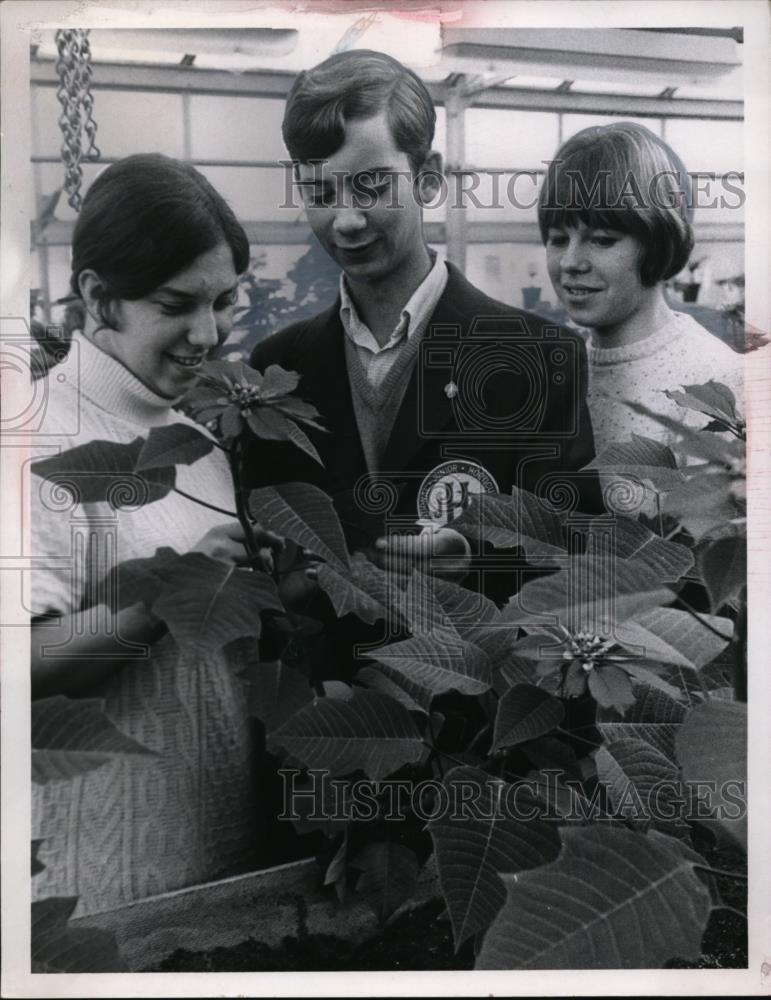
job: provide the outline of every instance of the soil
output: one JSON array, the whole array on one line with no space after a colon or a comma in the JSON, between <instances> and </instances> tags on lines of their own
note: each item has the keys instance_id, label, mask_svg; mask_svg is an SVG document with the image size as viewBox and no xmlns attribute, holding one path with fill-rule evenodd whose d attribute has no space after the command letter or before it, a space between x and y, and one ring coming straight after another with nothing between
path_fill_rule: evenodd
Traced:
<instances>
[{"instance_id":1,"label":"soil","mask_svg":"<svg viewBox=\"0 0 771 1000\"><path fill-rule=\"evenodd\" d=\"M230 948L216 948L206 952L191 952L183 949L177 950L152 971L217 972L256 971L358 971L445 970L472 969L474 962L473 948L470 940L463 945L458 954L454 954L451 928L442 900L433 900L397 917L383 929L376 938L355 945L332 935L310 935L304 938L286 937L278 948L272 948L251 938Z\"/></svg>"}]
</instances>

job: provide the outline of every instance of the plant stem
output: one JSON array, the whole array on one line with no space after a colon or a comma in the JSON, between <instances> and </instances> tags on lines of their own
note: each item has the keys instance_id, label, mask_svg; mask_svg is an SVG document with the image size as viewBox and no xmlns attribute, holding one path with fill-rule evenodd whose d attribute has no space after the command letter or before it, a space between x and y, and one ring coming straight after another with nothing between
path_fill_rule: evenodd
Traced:
<instances>
[{"instance_id":1,"label":"plant stem","mask_svg":"<svg viewBox=\"0 0 771 1000\"><path fill-rule=\"evenodd\" d=\"M172 488L174 492L195 503L231 518L237 517L237 513L229 511L207 502L189 494L175 486Z\"/></svg>"},{"instance_id":2,"label":"plant stem","mask_svg":"<svg viewBox=\"0 0 771 1000\"><path fill-rule=\"evenodd\" d=\"M242 474L242 449L240 440L236 438L228 455L236 502L236 514L245 534L245 544L247 552L251 560L257 560L259 556L259 548L256 541L248 509Z\"/></svg>"},{"instance_id":3,"label":"plant stem","mask_svg":"<svg viewBox=\"0 0 771 1000\"><path fill-rule=\"evenodd\" d=\"M727 636L711 625L701 617L700 613L694 609L678 594L678 600L686 611L708 630L718 637L727 642L730 641L730 636Z\"/></svg>"},{"instance_id":4,"label":"plant stem","mask_svg":"<svg viewBox=\"0 0 771 1000\"><path fill-rule=\"evenodd\" d=\"M719 869L706 865L696 864L693 868L704 871L717 876L725 877L737 880L744 881L748 881L748 875L743 873L733 872L723 869Z\"/></svg>"}]
</instances>

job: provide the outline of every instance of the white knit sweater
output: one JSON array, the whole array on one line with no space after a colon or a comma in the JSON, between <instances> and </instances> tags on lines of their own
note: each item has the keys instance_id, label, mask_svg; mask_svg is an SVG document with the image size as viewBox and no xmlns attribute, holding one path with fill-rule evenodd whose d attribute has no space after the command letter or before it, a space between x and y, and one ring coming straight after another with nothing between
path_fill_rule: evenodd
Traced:
<instances>
[{"instance_id":1,"label":"white knit sweater","mask_svg":"<svg viewBox=\"0 0 771 1000\"><path fill-rule=\"evenodd\" d=\"M638 414L625 405L625 401L641 403L655 412L696 427L705 426L709 418L680 406L666 396L664 390L680 390L684 385L704 383L711 379L728 385L736 395L738 411L744 412L743 385L743 358L702 327L688 314L674 313L665 326L643 340L627 346L612 348L602 348L600 339L593 334L588 343L589 377L588 403L593 425L596 451L598 455L611 443L630 440L633 433L666 442L672 440L672 434L652 418Z\"/></svg>"},{"instance_id":2,"label":"white knit sweater","mask_svg":"<svg viewBox=\"0 0 771 1000\"><path fill-rule=\"evenodd\" d=\"M103 699L106 712L119 729L158 753L158 758L124 758L71 781L51 783L33 788L33 837L45 839L39 856L47 868L33 879L33 896L79 895L78 914L109 909L138 898L206 881L249 864L256 845L256 814L252 773L252 752L244 695L233 655L182 659L172 638L168 634L151 647L148 658L127 663L87 695ZM84 560L75 558L79 538L90 557L100 548L98 576L120 561L153 555L158 547L169 546L182 553L190 549L211 527L228 519L173 492L159 501L115 513L107 503L87 503L72 509L56 503L48 487L33 476L31 490L33 546L35 554L63 559L33 573L33 613L76 611L89 581ZM65 450L97 439L127 443L148 433L150 427L187 420L138 381L129 371L82 337L76 336L69 370L78 374L62 382L57 379L63 369L54 369L49 378L49 396L37 454L50 454L53 445ZM234 510L232 487L225 455L217 450L190 466L178 466L177 483L184 490L230 512ZM79 410L79 432L60 437L62 428L71 428ZM115 552L104 544L114 538Z\"/></svg>"}]
</instances>

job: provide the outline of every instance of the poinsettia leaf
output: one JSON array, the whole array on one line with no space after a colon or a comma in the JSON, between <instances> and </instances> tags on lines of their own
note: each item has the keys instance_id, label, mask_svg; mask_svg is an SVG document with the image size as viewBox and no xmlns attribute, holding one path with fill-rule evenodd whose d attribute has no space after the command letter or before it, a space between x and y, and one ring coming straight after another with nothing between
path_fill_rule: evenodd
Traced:
<instances>
[{"instance_id":1,"label":"poinsettia leaf","mask_svg":"<svg viewBox=\"0 0 771 1000\"><path fill-rule=\"evenodd\" d=\"M474 767L460 766L451 769L444 778L447 806L437 818L429 821L428 828L434 843L441 889L449 911L456 950L469 937L488 928L506 899L499 873L518 872L543 865L557 857L560 845L559 836L555 827L538 818L541 808L537 800L524 789L503 782Z\"/></svg>"},{"instance_id":2,"label":"poinsettia leaf","mask_svg":"<svg viewBox=\"0 0 771 1000\"><path fill-rule=\"evenodd\" d=\"M746 789L747 785L747 706L743 703L712 700L695 707L689 712L676 734L675 741L677 758L682 768L683 779L688 783L705 782L717 783L712 801L716 822L736 842L747 849Z\"/></svg>"},{"instance_id":3,"label":"poinsettia leaf","mask_svg":"<svg viewBox=\"0 0 771 1000\"><path fill-rule=\"evenodd\" d=\"M368 689L387 695L398 701L410 711L416 711L422 714L427 714L427 709L417 702L409 693L390 677L386 676L378 667L365 666L359 668L356 674L356 682L362 684Z\"/></svg>"},{"instance_id":4,"label":"poinsettia leaf","mask_svg":"<svg viewBox=\"0 0 771 1000\"><path fill-rule=\"evenodd\" d=\"M709 888L694 871L704 860L682 842L655 831L646 833L600 826L562 828L563 849L556 861L533 870L503 877L507 893L505 904L485 937L475 969L531 969L548 970L660 968L671 957L694 961L700 955L702 937L712 908Z\"/></svg>"},{"instance_id":5,"label":"poinsettia leaf","mask_svg":"<svg viewBox=\"0 0 771 1000\"><path fill-rule=\"evenodd\" d=\"M138 437L128 444L111 441L94 440L33 463L30 469L34 474L71 493L76 503L107 502L115 509L141 506L161 499L169 494L175 486L176 471L173 466L149 469L141 473L136 471L136 464L145 442L144 438Z\"/></svg>"},{"instance_id":6,"label":"poinsettia leaf","mask_svg":"<svg viewBox=\"0 0 771 1000\"><path fill-rule=\"evenodd\" d=\"M261 630L260 613L270 610L284 612L274 581L267 574L243 569L198 553L188 553L156 572L163 586L151 610L166 623L173 637L180 647L196 655L208 655L217 651L234 639L248 636L259 637Z\"/></svg>"},{"instance_id":7,"label":"poinsettia leaf","mask_svg":"<svg viewBox=\"0 0 771 1000\"><path fill-rule=\"evenodd\" d=\"M283 747L306 766L328 770L332 776L343 776L359 770L374 780L380 780L407 764L418 762L424 752L421 735L412 717L404 706L386 695L355 688L353 696L347 701L322 697L304 707L269 736L269 747Z\"/></svg>"},{"instance_id":8,"label":"poinsettia leaf","mask_svg":"<svg viewBox=\"0 0 771 1000\"><path fill-rule=\"evenodd\" d=\"M697 563L699 571L709 594L711 610L716 611L733 598L738 596L747 581L747 545L746 538L738 535L718 539L701 548L698 554Z\"/></svg>"},{"instance_id":9,"label":"poinsettia leaf","mask_svg":"<svg viewBox=\"0 0 771 1000\"><path fill-rule=\"evenodd\" d=\"M144 443L137 459L136 470L140 472L150 469L163 468L180 464L190 465L210 452L216 445L212 438L186 423L175 423L162 426L150 428L147 439Z\"/></svg>"},{"instance_id":10,"label":"poinsettia leaf","mask_svg":"<svg viewBox=\"0 0 771 1000\"><path fill-rule=\"evenodd\" d=\"M594 518L583 524L578 522L574 529L586 534L600 537L603 532L612 531L612 552L619 558L627 560L633 559L637 565L642 565L662 582L673 582L681 578L692 567L694 560L691 550L685 546L665 540L633 518L618 516Z\"/></svg>"},{"instance_id":11,"label":"poinsettia leaf","mask_svg":"<svg viewBox=\"0 0 771 1000\"><path fill-rule=\"evenodd\" d=\"M580 781L583 777L581 765L576 753L570 745L555 736L548 735L520 744L520 748L531 762L539 769L560 771Z\"/></svg>"},{"instance_id":12,"label":"poinsettia leaf","mask_svg":"<svg viewBox=\"0 0 771 1000\"><path fill-rule=\"evenodd\" d=\"M279 398L271 402L271 407L291 418L301 421L305 424L321 431L329 431L318 421L322 416L314 405L296 397L288 396Z\"/></svg>"},{"instance_id":13,"label":"poinsettia leaf","mask_svg":"<svg viewBox=\"0 0 771 1000\"><path fill-rule=\"evenodd\" d=\"M351 567L343 532L339 519L329 496L317 487L307 483L285 483L280 485L251 490L249 497L249 508L252 515L265 527L308 549L341 573L349 571Z\"/></svg>"},{"instance_id":14,"label":"poinsettia leaf","mask_svg":"<svg viewBox=\"0 0 771 1000\"><path fill-rule=\"evenodd\" d=\"M623 663L623 670L632 678L635 683L646 685L656 689L671 698L680 701L683 697L682 690L667 681L660 675L665 669L662 664L641 660L641 661L625 659Z\"/></svg>"},{"instance_id":15,"label":"poinsettia leaf","mask_svg":"<svg viewBox=\"0 0 771 1000\"><path fill-rule=\"evenodd\" d=\"M401 686L425 709L429 709L434 697L452 690L469 695L482 694L492 686L492 672L488 658L480 648L460 640L452 645L445 645L430 637L418 635L371 651L367 654L377 662L381 671Z\"/></svg>"},{"instance_id":16,"label":"poinsettia leaf","mask_svg":"<svg viewBox=\"0 0 771 1000\"><path fill-rule=\"evenodd\" d=\"M325 871L323 886L333 885L339 901L343 902L346 892L346 875L348 844L348 832L347 827L337 850Z\"/></svg>"},{"instance_id":17,"label":"poinsettia leaf","mask_svg":"<svg viewBox=\"0 0 771 1000\"><path fill-rule=\"evenodd\" d=\"M697 539L714 532L733 520L745 516L744 506L739 502L734 493L735 479L728 472L712 471L691 476L687 481L666 495L663 501L662 508L663 512L677 518L683 527Z\"/></svg>"},{"instance_id":18,"label":"poinsettia leaf","mask_svg":"<svg viewBox=\"0 0 771 1000\"><path fill-rule=\"evenodd\" d=\"M103 703L97 699L70 699L60 694L51 697L33 700L31 722L32 766L32 780L39 784L70 779L127 756L152 763L158 755L119 730L103 712Z\"/></svg>"},{"instance_id":19,"label":"poinsettia leaf","mask_svg":"<svg viewBox=\"0 0 771 1000\"><path fill-rule=\"evenodd\" d=\"M646 828L652 821L655 826L673 834L684 829L686 823L679 815L678 805L682 803L679 770L676 764L645 740L625 738L600 747L595 756L598 778L607 788L614 816Z\"/></svg>"},{"instance_id":20,"label":"poinsettia leaf","mask_svg":"<svg viewBox=\"0 0 771 1000\"><path fill-rule=\"evenodd\" d=\"M495 721L492 750L496 751L547 734L560 725L564 717L564 708L560 700L532 685L524 684L517 684L506 691L499 701Z\"/></svg>"},{"instance_id":21,"label":"poinsettia leaf","mask_svg":"<svg viewBox=\"0 0 771 1000\"><path fill-rule=\"evenodd\" d=\"M632 434L630 442L614 442L601 451L585 468L598 470L606 474L615 474L650 481L654 488L660 491L669 490L683 481L684 477L678 468L674 453L669 447L648 437Z\"/></svg>"},{"instance_id":22,"label":"poinsettia leaf","mask_svg":"<svg viewBox=\"0 0 771 1000\"><path fill-rule=\"evenodd\" d=\"M534 684L536 679L535 665L531 660L515 655L513 652L506 657L502 659L495 665L493 677L494 689L500 697L511 687L517 684Z\"/></svg>"},{"instance_id":23,"label":"poinsettia leaf","mask_svg":"<svg viewBox=\"0 0 771 1000\"><path fill-rule=\"evenodd\" d=\"M727 422L735 422L736 416L736 399L732 390L726 385L710 379L707 383L682 386L683 391L665 390L665 395L681 406Z\"/></svg>"},{"instance_id":24,"label":"poinsettia leaf","mask_svg":"<svg viewBox=\"0 0 771 1000\"><path fill-rule=\"evenodd\" d=\"M53 897L33 902L31 910L31 967L33 973L96 973L129 971L121 957L113 934L102 929L91 927L71 927L69 920L77 902L77 897Z\"/></svg>"},{"instance_id":25,"label":"poinsettia leaf","mask_svg":"<svg viewBox=\"0 0 771 1000\"><path fill-rule=\"evenodd\" d=\"M276 409L268 406L261 406L252 410L247 418L247 423L251 431L259 438L270 440L282 440L291 442L316 461L320 465L324 466L315 446L305 432L291 419L285 416Z\"/></svg>"},{"instance_id":26,"label":"poinsettia leaf","mask_svg":"<svg viewBox=\"0 0 771 1000\"><path fill-rule=\"evenodd\" d=\"M687 713L685 705L661 692L641 684L637 689L635 702L622 716L614 711L600 708L597 715L597 727L606 743L627 739L643 740L671 761L675 761L675 736Z\"/></svg>"},{"instance_id":27,"label":"poinsettia leaf","mask_svg":"<svg viewBox=\"0 0 771 1000\"><path fill-rule=\"evenodd\" d=\"M371 624L387 616L388 579L386 573L359 553L355 553L350 562L351 570L342 572L329 564L321 564L317 571L317 579L319 586L328 596L339 618L349 614L354 614L363 621Z\"/></svg>"},{"instance_id":28,"label":"poinsettia leaf","mask_svg":"<svg viewBox=\"0 0 771 1000\"><path fill-rule=\"evenodd\" d=\"M606 630L611 616L620 621L672 601L673 595L651 570L631 559L626 560L598 555L573 556L568 567L554 574L527 582L502 610L500 620L527 627L561 625L571 632L584 631L598 633Z\"/></svg>"},{"instance_id":29,"label":"poinsettia leaf","mask_svg":"<svg viewBox=\"0 0 771 1000\"><path fill-rule=\"evenodd\" d=\"M624 671L612 664L605 664L599 667L589 671L587 677L587 685L590 692L599 705L606 707L614 707L621 711L633 704L635 697L632 685L628 675Z\"/></svg>"},{"instance_id":30,"label":"poinsettia leaf","mask_svg":"<svg viewBox=\"0 0 771 1000\"><path fill-rule=\"evenodd\" d=\"M643 404L626 401L626 405L635 412L650 418L674 434L678 439L671 447L687 455L691 458L699 458L723 466L742 459L744 455L744 443L736 438L725 438L704 434L703 429L690 427L684 423L665 414L655 412Z\"/></svg>"},{"instance_id":31,"label":"poinsettia leaf","mask_svg":"<svg viewBox=\"0 0 771 1000\"><path fill-rule=\"evenodd\" d=\"M640 613L616 626L614 636L617 642L629 650L650 660L698 669L716 657L727 645L733 635L733 622L727 618L703 614L697 617L673 608L659 608ZM712 630L718 630L724 638L717 637Z\"/></svg>"},{"instance_id":32,"label":"poinsettia leaf","mask_svg":"<svg viewBox=\"0 0 771 1000\"><path fill-rule=\"evenodd\" d=\"M415 852L405 845L389 841L378 841L367 845L351 860L351 866L361 872L356 883L356 890L366 901L377 917L381 926L406 902L413 897L417 884L419 865Z\"/></svg>"},{"instance_id":33,"label":"poinsettia leaf","mask_svg":"<svg viewBox=\"0 0 771 1000\"><path fill-rule=\"evenodd\" d=\"M306 678L299 670L291 668L279 660L274 662L265 662L249 665L241 676L247 688L249 713L262 721L266 732L270 732L278 728L289 718L313 699L313 691Z\"/></svg>"},{"instance_id":34,"label":"poinsettia leaf","mask_svg":"<svg viewBox=\"0 0 771 1000\"><path fill-rule=\"evenodd\" d=\"M271 364L264 370L260 393L262 400L267 401L292 392L299 386L301 375L295 371L286 370L277 364Z\"/></svg>"},{"instance_id":35,"label":"poinsettia leaf","mask_svg":"<svg viewBox=\"0 0 771 1000\"><path fill-rule=\"evenodd\" d=\"M563 534L563 518L546 507L541 499L533 493L513 487L511 495L500 494L494 495L485 494L474 496L468 506L453 522L453 528L470 538L491 543L496 548L522 546L528 558L540 565L561 565L566 555Z\"/></svg>"},{"instance_id":36,"label":"poinsettia leaf","mask_svg":"<svg viewBox=\"0 0 771 1000\"><path fill-rule=\"evenodd\" d=\"M561 686L557 685L554 690L567 698L579 697L586 692L588 684L588 676L579 662L574 660L569 665L562 679Z\"/></svg>"},{"instance_id":37,"label":"poinsettia leaf","mask_svg":"<svg viewBox=\"0 0 771 1000\"><path fill-rule=\"evenodd\" d=\"M567 822L582 822L598 816L599 804L599 786L590 800L586 797L580 782L573 780L566 780L553 770L538 770L528 772L526 779L536 796L546 806L546 816L557 817Z\"/></svg>"},{"instance_id":38,"label":"poinsettia leaf","mask_svg":"<svg viewBox=\"0 0 771 1000\"><path fill-rule=\"evenodd\" d=\"M150 609L159 595L162 585L157 571L176 561L180 555L171 547L161 547L153 556L123 561L112 568L105 578L99 590L100 597L114 612L141 602Z\"/></svg>"}]
</instances>

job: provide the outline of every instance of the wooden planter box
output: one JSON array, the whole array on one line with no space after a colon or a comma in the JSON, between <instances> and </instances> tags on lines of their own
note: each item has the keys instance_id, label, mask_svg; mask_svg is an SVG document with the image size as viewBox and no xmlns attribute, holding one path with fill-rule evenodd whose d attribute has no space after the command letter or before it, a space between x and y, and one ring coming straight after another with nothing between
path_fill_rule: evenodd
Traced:
<instances>
[{"instance_id":1,"label":"wooden planter box","mask_svg":"<svg viewBox=\"0 0 771 1000\"><path fill-rule=\"evenodd\" d=\"M361 898L352 892L341 904L332 892L321 887L321 873L313 858L147 898L116 909L87 915L71 921L72 927L93 927L112 931L130 971L137 972L156 966L178 949L205 951L218 947L231 947L251 937L272 947L279 945L285 936L296 937L304 926L308 933L333 935L351 942L362 941L377 934L378 927L375 915ZM435 867L430 863L421 872L415 897L403 908L408 909L439 895L439 890Z\"/></svg>"}]
</instances>

